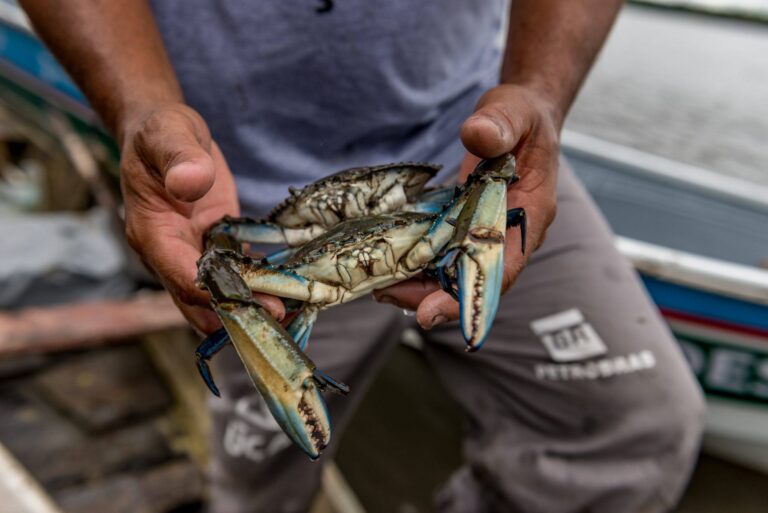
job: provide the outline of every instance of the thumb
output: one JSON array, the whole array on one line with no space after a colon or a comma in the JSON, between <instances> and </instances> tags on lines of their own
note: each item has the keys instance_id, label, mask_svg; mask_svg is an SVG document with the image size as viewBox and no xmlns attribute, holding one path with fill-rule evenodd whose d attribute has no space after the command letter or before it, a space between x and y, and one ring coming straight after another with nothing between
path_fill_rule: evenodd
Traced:
<instances>
[{"instance_id":1,"label":"thumb","mask_svg":"<svg viewBox=\"0 0 768 513\"><path fill-rule=\"evenodd\" d=\"M520 115L514 112L512 107L506 102L502 102L499 98L489 98L486 102L481 101L480 107L464 123L461 129L461 139L468 151L481 158L491 158L514 150L522 135Z\"/></svg>"},{"instance_id":2,"label":"thumb","mask_svg":"<svg viewBox=\"0 0 768 513\"><path fill-rule=\"evenodd\" d=\"M179 201L191 202L202 198L213 186L215 175L214 161L208 150L211 146L210 134L204 122L197 114L190 110L190 112L171 111L155 114L146 121L134 141L137 152L147 166L155 171L170 196Z\"/></svg>"},{"instance_id":3,"label":"thumb","mask_svg":"<svg viewBox=\"0 0 768 513\"><path fill-rule=\"evenodd\" d=\"M187 202L191 202L201 199L212 187L214 182L215 174L212 157L201 150L189 148L182 153L176 160L166 168L164 182L165 189L175 199Z\"/></svg>"}]
</instances>

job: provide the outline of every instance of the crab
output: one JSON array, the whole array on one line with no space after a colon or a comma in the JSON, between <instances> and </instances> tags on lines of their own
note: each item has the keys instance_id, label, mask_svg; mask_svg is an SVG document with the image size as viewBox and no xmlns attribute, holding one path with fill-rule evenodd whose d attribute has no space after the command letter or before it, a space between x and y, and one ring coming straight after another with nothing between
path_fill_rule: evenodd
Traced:
<instances>
[{"instance_id":1,"label":"crab","mask_svg":"<svg viewBox=\"0 0 768 513\"><path fill-rule=\"evenodd\" d=\"M368 167L360 167L347 169L312 183L301 189L288 188L290 195L263 219L225 217L211 228L207 236L209 240L220 236L233 237L243 242L267 244L283 244L289 247L296 247L311 240L342 221L368 215L373 215L404 210L428 212L437 212L452 196L453 188L425 190L425 186L440 170L442 166L426 163L404 162Z\"/></svg>"},{"instance_id":2,"label":"crab","mask_svg":"<svg viewBox=\"0 0 768 513\"><path fill-rule=\"evenodd\" d=\"M198 262L198 284L211 293L213 307L225 328L204 341L197 353L200 372L213 393L219 394L206 363L230 339L278 423L293 441L314 460L330 442L331 426L320 390L327 389L347 393L349 388L319 371L303 352L318 314L321 310L350 301L425 272L436 275L443 288L459 300L461 329L469 351L478 350L485 341L495 316L501 291L505 234L508 227L521 226L523 253L525 249L525 214L522 208L506 209L507 186L517 180L514 159L510 154L481 162L463 185L455 188L439 212L398 212L364 215L339 222L276 261L252 258L239 251L241 230L215 230L215 241ZM253 301L252 291L271 294L299 304L298 313L285 329ZM366 202L369 210L378 210L385 194L379 196L379 206ZM305 205L295 209L313 211ZM326 218L316 215L315 221Z\"/></svg>"}]
</instances>

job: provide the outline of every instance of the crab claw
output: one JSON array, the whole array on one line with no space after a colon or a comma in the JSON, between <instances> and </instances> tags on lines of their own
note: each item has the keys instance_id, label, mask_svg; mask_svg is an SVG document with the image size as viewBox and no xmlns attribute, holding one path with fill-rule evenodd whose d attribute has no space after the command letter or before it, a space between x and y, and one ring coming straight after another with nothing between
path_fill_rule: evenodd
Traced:
<instances>
[{"instance_id":1,"label":"crab claw","mask_svg":"<svg viewBox=\"0 0 768 513\"><path fill-rule=\"evenodd\" d=\"M326 377L316 369L315 365L299 348L284 329L270 316L254 305L240 305L233 308L217 306L216 310L251 379L267 404L274 418L290 439L312 459L316 459L331 440L331 426L325 402L320 392L327 386L337 388L344 394L347 390L346 386Z\"/></svg>"},{"instance_id":2,"label":"crab claw","mask_svg":"<svg viewBox=\"0 0 768 513\"><path fill-rule=\"evenodd\" d=\"M506 210L508 185L517 181L514 157L509 153L496 158L481 161L462 187L456 200L462 205L459 215L455 219L444 221L455 227L455 233L444 256L437 265L437 276L442 288L459 300L462 333L468 345L467 351L477 351L486 340L498 309L504 272L504 258L505 232L508 227L521 226L521 250L525 252L525 212L520 208Z\"/></svg>"},{"instance_id":3,"label":"crab claw","mask_svg":"<svg viewBox=\"0 0 768 513\"><path fill-rule=\"evenodd\" d=\"M456 269L462 333L468 345L467 351L475 351L481 348L487 337L496 315L500 298L504 266L503 256L504 240L503 234L495 230L478 228L469 232L474 244L460 250L460 254L456 259Z\"/></svg>"},{"instance_id":4,"label":"crab claw","mask_svg":"<svg viewBox=\"0 0 768 513\"><path fill-rule=\"evenodd\" d=\"M471 242L463 247L456 247L446 252L437 264L435 276L443 289L459 302L461 323L463 335L468 344L468 351L478 350L484 343L498 308L504 269L503 255L504 237L501 232L492 228L481 228L477 227L469 230L468 235ZM525 253L526 218L523 208L517 208L506 211L506 229L519 226L521 230L521 251Z\"/></svg>"}]
</instances>

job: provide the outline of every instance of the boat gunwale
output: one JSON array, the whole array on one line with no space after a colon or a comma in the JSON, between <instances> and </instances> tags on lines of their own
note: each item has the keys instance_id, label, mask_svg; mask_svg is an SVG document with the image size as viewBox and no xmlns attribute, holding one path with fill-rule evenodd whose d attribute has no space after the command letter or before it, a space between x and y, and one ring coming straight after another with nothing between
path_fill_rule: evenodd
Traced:
<instances>
[{"instance_id":1,"label":"boat gunwale","mask_svg":"<svg viewBox=\"0 0 768 513\"><path fill-rule=\"evenodd\" d=\"M561 146L566 158L570 154L588 161L592 161L619 173L650 178L656 181L691 190L712 197L750 207L768 215L768 186L735 177L724 175L696 166L679 162L632 148L609 142L571 130L564 130L561 139Z\"/></svg>"},{"instance_id":2,"label":"boat gunwale","mask_svg":"<svg viewBox=\"0 0 768 513\"><path fill-rule=\"evenodd\" d=\"M677 284L691 287L762 305L768 306L768 270L766 270L673 249L634 239L616 236L616 244L620 252L629 259L635 268L643 274Z\"/></svg>"}]
</instances>

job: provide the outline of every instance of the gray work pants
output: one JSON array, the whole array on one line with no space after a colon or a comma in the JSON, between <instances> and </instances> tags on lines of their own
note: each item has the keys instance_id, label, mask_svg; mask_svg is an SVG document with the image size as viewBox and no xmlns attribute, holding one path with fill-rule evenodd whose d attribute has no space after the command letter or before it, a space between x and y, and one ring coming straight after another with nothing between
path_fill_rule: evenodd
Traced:
<instances>
[{"instance_id":1,"label":"gray work pants","mask_svg":"<svg viewBox=\"0 0 768 513\"><path fill-rule=\"evenodd\" d=\"M558 184L558 214L543 245L502 301L489 339L479 352L468 354L456 322L425 332L425 354L470 420L464 443L465 463L436 497L437 511L455 513L515 512L534 513L651 513L671 510L689 478L699 445L704 409L701 393L678 348L630 265L616 252L609 229L570 169L563 165ZM311 461L279 432L231 348L217 356L215 370L223 397L211 401L214 418L211 510L217 513L298 512L307 510L320 482L321 463ZM397 309L363 299L320 313L307 352L323 371L351 385L349 397L329 396L335 441L382 363L399 338L404 323L412 322Z\"/></svg>"}]
</instances>

